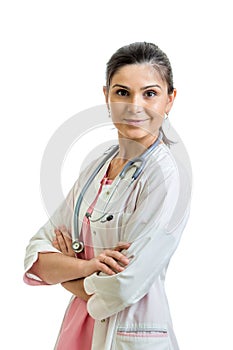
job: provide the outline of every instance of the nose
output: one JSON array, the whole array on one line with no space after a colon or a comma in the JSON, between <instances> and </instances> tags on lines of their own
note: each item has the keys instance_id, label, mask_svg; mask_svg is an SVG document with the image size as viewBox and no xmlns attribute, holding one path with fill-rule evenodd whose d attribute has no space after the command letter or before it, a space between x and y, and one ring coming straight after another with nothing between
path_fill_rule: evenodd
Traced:
<instances>
[{"instance_id":1,"label":"nose","mask_svg":"<svg viewBox=\"0 0 233 350\"><path fill-rule=\"evenodd\" d=\"M141 96L135 94L133 95L132 95L130 100L127 106L128 112L131 114L137 114L142 112L143 110L143 108Z\"/></svg>"}]
</instances>

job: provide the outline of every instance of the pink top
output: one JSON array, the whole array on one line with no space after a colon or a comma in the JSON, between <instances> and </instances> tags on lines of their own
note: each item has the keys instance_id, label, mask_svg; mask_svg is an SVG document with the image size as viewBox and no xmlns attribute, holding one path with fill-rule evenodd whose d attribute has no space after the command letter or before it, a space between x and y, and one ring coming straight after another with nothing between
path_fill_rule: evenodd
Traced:
<instances>
[{"instance_id":1,"label":"pink top","mask_svg":"<svg viewBox=\"0 0 233 350\"><path fill-rule=\"evenodd\" d=\"M66 349L73 350L91 350L92 344L92 340L94 325L95 320L88 314L85 301L77 297L73 297L66 311L56 345L55 350L62 350ZM80 237L81 241L90 242L91 236L90 227L90 223L89 219L85 215L83 222ZM100 183L100 187L95 199L89 208L87 212L91 214L104 185L112 184L112 180L109 180L105 175ZM89 260L94 257L94 253L92 245L88 243L82 253L78 254L78 258Z\"/></svg>"}]
</instances>

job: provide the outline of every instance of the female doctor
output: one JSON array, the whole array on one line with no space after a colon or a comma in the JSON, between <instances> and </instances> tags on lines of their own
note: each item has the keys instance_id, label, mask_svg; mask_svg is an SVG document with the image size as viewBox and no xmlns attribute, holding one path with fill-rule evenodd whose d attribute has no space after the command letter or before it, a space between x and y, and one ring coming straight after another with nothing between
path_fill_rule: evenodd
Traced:
<instances>
[{"instance_id":1,"label":"female doctor","mask_svg":"<svg viewBox=\"0 0 233 350\"><path fill-rule=\"evenodd\" d=\"M171 109L176 95L174 87L171 65L166 55L154 43L138 42L121 48L114 53L107 64L106 85L103 89L108 110L118 133L119 148L110 154L109 158L94 177L83 195L78 214L76 219L75 207L80 194L87 180L106 155L101 156L90 164L81 174L64 202L50 219L31 240L27 248L25 260L25 282L31 284L55 284L59 283L73 294L62 324L55 348L59 350L142 350L178 350L178 345L174 334L164 287L165 273L171 257L177 247L189 215L189 201L184 197L189 191L188 181L183 181L185 172L170 150L173 146L164 134L163 123ZM84 251L74 254L71 244L71 236L75 234L73 222L77 219L80 225L79 240L84 243ZM128 165L133 158L132 166Z\"/></svg>"}]
</instances>

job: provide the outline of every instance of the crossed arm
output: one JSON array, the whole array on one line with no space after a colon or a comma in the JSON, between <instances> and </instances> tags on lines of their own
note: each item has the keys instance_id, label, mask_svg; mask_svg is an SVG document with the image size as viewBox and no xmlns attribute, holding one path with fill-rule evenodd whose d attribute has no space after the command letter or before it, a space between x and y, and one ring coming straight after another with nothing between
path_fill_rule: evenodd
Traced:
<instances>
[{"instance_id":1,"label":"crossed arm","mask_svg":"<svg viewBox=\"0 0 233 350\"><path fill-rule=\"evenodd\" d=\"M36 275L49 284L55 284L60 283L62 286L73 294L87 301L91 297L85 293L83 284L84 278L96 272L102 272L109 275L113 275L124 270L125 266L128 266L129 260L121 252L121 250L129 248L130 244L126 243L121 244L113 250L109 249L104 250L100 255L89 260L85 260L76 258L72 248L70 236L65 227L54 230L56 237L52 243L55 248L59 250L62 254L58 253L39 253L38 261L36 261L28 272Z\"/></svg>"}]
</instances>

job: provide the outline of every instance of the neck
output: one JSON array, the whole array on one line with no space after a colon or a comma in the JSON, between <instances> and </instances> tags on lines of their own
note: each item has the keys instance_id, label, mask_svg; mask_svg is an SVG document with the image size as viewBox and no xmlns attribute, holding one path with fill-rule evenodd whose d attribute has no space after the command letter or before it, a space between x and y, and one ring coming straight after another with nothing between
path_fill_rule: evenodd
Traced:
<instances>
[{"instance_id":1,"label":"neck","mask_svg":"<svg viewBox=\"0 0 233 350\"><path fill-rule=\"evenodd\" d=\"M147 150L156 140L158 136L158 135L154 136L150 135L145 137L145 138L135 140L131 139L123 138L123 136L119 134L119 152L116 158L120 158L126 160L132 159L139 156Z\"/></svg>"}]
</instances>

